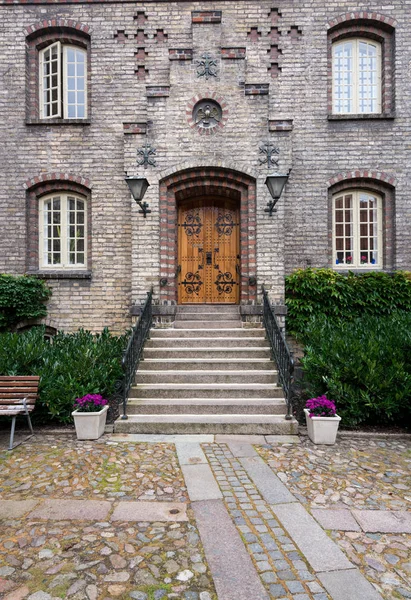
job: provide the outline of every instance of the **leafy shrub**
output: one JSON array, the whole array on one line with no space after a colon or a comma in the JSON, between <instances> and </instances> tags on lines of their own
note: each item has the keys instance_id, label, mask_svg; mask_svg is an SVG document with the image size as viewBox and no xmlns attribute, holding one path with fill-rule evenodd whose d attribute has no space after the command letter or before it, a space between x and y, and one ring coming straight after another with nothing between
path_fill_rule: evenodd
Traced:
<instances>
[{"instance_id":1,"label":"leafy shrub","mask_svg":"<svg viewBox=\"0 0 411 600\"><path fill-rule=\"evenodd\" d=\"M388 315L395 310L411 311L411 281L410 274L405 272L397 272L392 275L381 272L373 272L358 274L351 272L346 275L330 269L310 269L298 270L286 277L287 328L290 332L296 334L302 334L312 316L322 314L335 319L342 318L346 321L366 314L378 316Z\"/></svg>"},{"instance_id":2,"label":"leafy shrub","mask_svg":"<svg viewBox=\"0 0 411 600\"><path fill-rule=\"evenodd\" d=\"M81 330L73 334L58 333L50 342L44 339L44 327L36 327L22 334L8 333L0 334L0 375L37 375L41 377L37 402L34 417L37 422L44 422L52 420L62 423L71 422L71 416L74 400L87 394L101 394L106 398L112 394L116 380L122 375L121 360L128 336L114 336L105 328L101 334L94 335L87 331Z\"/></svg>"},{"instance_id":3,"label":"leafy shrub","mask_svg":"<svg viewBox=\"0 0 411 600\"><path fill-rule=\"evenodd\" d=\"M349 320L338 320L321 315L314 317L307 323L303 338L306 343L305 356L301 359L304 371L305 398L325 394L335 402L338 414L342 417L344 426L395 424L403 426L411 423L411 313L397 311L390 316L377 317L367 315Z\"/></svg>"},{"instance_id":4,"label":"leafy shrub","mask_svg":"<svg viewBox=\"0 0 411 600\"><path fill-rule=\"evenodd\" d=\"M15 276L4 274L0 274L0 331L3 330L11 329L21 321L25 319L33 319L43 317L47 315L47 310L44 304L51 295L51 290L46 286L44 282L34 277L20 276Z\"/></svg>"}]
</instances>

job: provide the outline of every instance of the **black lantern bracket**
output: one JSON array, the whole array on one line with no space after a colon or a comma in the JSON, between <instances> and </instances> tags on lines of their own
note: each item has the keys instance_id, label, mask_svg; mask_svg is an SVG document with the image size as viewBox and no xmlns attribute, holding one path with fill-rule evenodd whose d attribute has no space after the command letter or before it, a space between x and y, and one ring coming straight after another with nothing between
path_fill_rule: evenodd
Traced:
<instances>
[{"instance_id":1,"label":"black lantern bracket","mask_svg":"<svg viewBox=\"0 0 411 600\"><path fill-rule=\"evenodd\" d=\"M146 219L147 214L152 212L149 208L148 203L142 201L149 185L148 181L145 177L131 176L126 176L125 180L127 184L135 202L139 205L140 209L139 213L144 215L142 216Z\"/></svg>"},{"instance_id":2,"label":"black lantern bracket","mask_svg":"<svg viewBox=\"0 0 411 600\"><path fill-rule=\"evenodd\" d=\"M271 198L267 204L267 208L264 209L264 212L268 212L270 217L272 216L273 212L277 212L277 209L275 207L282 194L285 185L290 175L291 169L289 169L288 173L284 174L275 172L277 173L268 174L265 181L265 184L270 192Z\"/></svg>"}]
</instances>

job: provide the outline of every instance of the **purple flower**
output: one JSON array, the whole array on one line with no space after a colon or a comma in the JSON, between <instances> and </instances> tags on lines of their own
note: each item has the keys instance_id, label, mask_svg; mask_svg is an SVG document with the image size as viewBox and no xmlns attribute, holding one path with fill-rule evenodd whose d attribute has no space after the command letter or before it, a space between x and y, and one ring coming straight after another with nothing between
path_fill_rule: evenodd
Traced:
<instances>
[{"instance_id":1,"label":"purple flower","mask_svg":"<svg viewBox=\"0 0 411 600\"><path fill-rule=\"evenodd\" d=\"M108 400L103 398L100 394L88 394L80 398L77 398L74 403L74 409L83 412L99 412L104 406L108 404Z\"/></svg>"},{"instance_id":2,"label":"purple flower","mask_svg":"<svg viewBox=\"0 0 411 600\"><path fill-rule=\"evenodd\" d=\"M309 416L311 417L315 416L330 417L334 417L336 413L335 403L327 398L325 394L316 398L309 399L306 403L306 407L309 411Z\"/></svg>"}]
</instances>

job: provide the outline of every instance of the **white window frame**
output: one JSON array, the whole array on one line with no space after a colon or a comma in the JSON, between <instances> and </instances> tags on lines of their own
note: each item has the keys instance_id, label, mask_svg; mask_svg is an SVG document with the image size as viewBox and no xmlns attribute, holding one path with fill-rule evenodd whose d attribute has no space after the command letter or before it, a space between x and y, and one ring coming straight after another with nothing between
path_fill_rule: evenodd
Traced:
<instances>
[{"instance_id":1,"label":"white window frame","mask_svg":"<svg viewBox=\"0 0 411 600\"><path fill-rule=\"evenodd\" d=\"M87 215L88 207L87 198L80 194L67 192L57 192L40 197L39 204L39 270L87 270L87 266L88 254L87 250L88 242L88 222ZM84 224L84 236L80 239L84 239L84 251L74 250L75 254L79 252L84 254L84 262L80 263L70 263L70 253L74 252L70 248L70 240L76 238L70 238L69 207L69 199L79 200L84 203ZM47 247L49 238L47 231L48 225L44 219L47 213L46 204L56 199L60 199L60 222L58 226L60 229L59 237L60 241L60 263L48 263L48 253L50 252ZM77 214L77 208L74 212Z\"/></svg>"},{"instance_id":2,"label":"white window frame","mask_svg":"<svg viewBox=\"0 0 411 600\"><path fill-rule=\"evenodd\" d=\"M73 119L86 119L88 114L87 89L87 73L88 69L86 49L74 44L63 44L57 41L40 50L39 55L39 95L40 119L52 119L56 118ZM84 73L83 77L84 81L84 116L69 116L68 111L69 107L68 100L68 59L67 57L69 48L83 54ZM49 115L46 114L46 104L44 100L44 94L47 89L44 84L44 66L46 62L45 54L53 48L57 48L58 54L57 68L58 84L57 88L58 102L58 106L55 112L51 111ZM83 106L78 103L73 106Z\"/></svg>"},{"instance_id":3,"label":"white window frame","mask_svg":"<svg viewBox=\"0 0 411 600\"><path fill-rule=\"evenodd\" d=\"M333 114L380 114L382 111L382 46L380 42L369 38L346 38L337 41L332 44L332 98ZM337 109L336 87L335 79L336 75L335 57L336 49L342 45L348 43L352 44L352 104L351 110L346 111ZM376 47L376 91L375 110L360 111L360 104L360 46L361 42Z\"/></svg>"},{"instance_id":4,"label":"white window frame","mask_svg":"<svg viewBox=\"0 0 411 600\"><path fill-rule=\"evenodd\" d=\"M379 194L363 189L347 189L332 196L332 239L333 267L337 270L351 270L355 269L374 270L378 270L383 268L383 221L382 198ZM360 234L360 199L361 195L367 195L368 197L375 198L377 202L377 233L374 237L377 242L377 259L375 263L364 263L361 261ZM346 249L337 251L336 244L336 200L348 196L352 196L352 227L351 236L345 231L343 236L337 236L344 239L352 237L352 246L351 250ZM349 262L340 263L337 256L337 252L350 252L353 259ZM372 236L369 235L365 236L370 240ZM345 221L341 224L345 227ZM370 250L364 250L364 252L370 252ZM344 208L339 210L347 210ZM365 223L369 224L369 220Z\"/></svg>"}]
</instances>

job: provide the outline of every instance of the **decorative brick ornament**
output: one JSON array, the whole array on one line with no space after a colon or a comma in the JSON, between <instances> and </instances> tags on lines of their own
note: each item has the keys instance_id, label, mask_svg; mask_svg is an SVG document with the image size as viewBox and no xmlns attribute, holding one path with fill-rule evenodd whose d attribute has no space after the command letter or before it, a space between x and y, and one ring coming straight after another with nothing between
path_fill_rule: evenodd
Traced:
<instances>
[{"instance_id":1,"label":"decorative brick ornament","mask_svg":"<svg viewBox=\"0 0 411 600\"><path fill-rule=\"evenodd\" d=\"M228 117L228 108L225 99L214 93L207 97L194 96L188 103L186 109L186 116L190 127L197 130L200 135L210 135L215 133L226 124Z\"/></svg>"}]
</instances>

